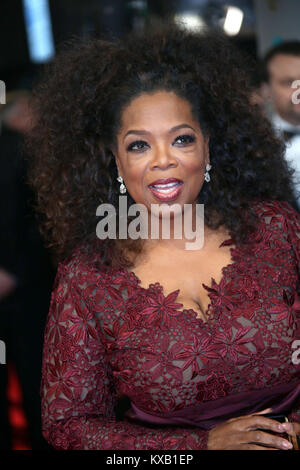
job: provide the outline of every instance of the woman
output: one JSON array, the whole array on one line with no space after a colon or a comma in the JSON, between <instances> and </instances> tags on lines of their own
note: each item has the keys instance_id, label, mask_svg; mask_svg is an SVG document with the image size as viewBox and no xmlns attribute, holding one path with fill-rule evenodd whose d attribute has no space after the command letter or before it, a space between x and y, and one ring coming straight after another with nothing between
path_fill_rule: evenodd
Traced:
<instances>
[{"instance_id":1,"label":"woman","mask_svg":"<svg viewBox=\"0 0 300 470\"><path fill-rule=\"evenodd\" d=\"M39 208L45 215L44 228L60 260L45 335L42 386L43 433L56 449L289 449L293 445L288 441L299 434L299 369L295 347L300 331L299 324L298 275L300 218L287 202L292 200L291 175L283 157L284 149L257 108L249 104L250 92L242 61L221 36L211 33L195 34L168 25L159 29L130 35L122 43L96 40L69 48L57 57L36 91L35 109L39 117L29 143L32 159L31 180L38 191ZM166 214L157 212L157 204L177 205L171 221L186 220L185 203L197 215L197 204L204 204L204 244L196 249L186 249L187 236L176 238L173 225L168 238L147 236L143 238L120 236L103 239L96 236L98 206L108 202L121 211L122 200L144 206L149 221L152 212L161 225ZM269 414L285 414L291 422L283 424Z\"/></svg>"}]
</instances>

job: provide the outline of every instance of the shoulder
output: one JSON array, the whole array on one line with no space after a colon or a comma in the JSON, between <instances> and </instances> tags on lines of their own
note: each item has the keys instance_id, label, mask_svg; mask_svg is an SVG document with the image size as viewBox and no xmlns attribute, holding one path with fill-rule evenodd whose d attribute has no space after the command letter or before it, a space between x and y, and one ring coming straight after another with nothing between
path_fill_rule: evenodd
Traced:
<instances>
[{"instance_id":1,"label":"shoulder","mask_svg":"<svg viewBox=\"0 0 300 470\"><path fill-rule=\"evenodd\" d=\"M266 201L260 201L253 204L252 207L253 210L260 220L265 224L271 226L275 224L281 226L283 229L286 224L290 222L300 226L300 215L288 202L284 201L272 200Z\"/></svg>"},{"instance_id":2,"label":"shoulder","mask_svg":"<svg viewBox=\"0 0 300 470\"><path fill-rule=\"evenodd\" d=\"M113 285L126 287L131 285L133 281L132 276L126 270L120 266L113 267L109 264L103 263L101 251L93 250L88 251L83 245L79 245L76 249L74 249L70 256L62 261L58 264L54 287L58 284L64 284L82 292L86 292L89 296L94 288L111 290Z\"/></svg>"},{"instance_id":3,"label":"shoulder","mask_svg":"<svg viewBox=\"0 0 300 470\"><path fill-rule=\"evenodd\" d=\"M117 267L113 268L102 264L97 254L88 254L80 248L75 250L70 257L59 264L55 281L52 293L52 301L51 305L57 304L62 305L76 305L76 312L83 312L86 307L86 311L99 320L100 316L104 314L114 306L122 304L128 297L133 289L132 282L125 274L126 270Z\"/></svg>"},{"instance_id":4,"label":"shoulder","mask_svg":"<svg viewBox=\"0 0 300 470\"><path fill-rule=\"evenodd\" d=\"M105 282L109 274L109 269L103 264L101 262L100 256L96 253L90 254L83 246L79 246L75 249L74 249L70 256L65 259L58 264L57 272L55 281L55 285L60 284L71 286L82 291L86 290L90 286L101 281Z\"/></svg>"},{"instance_id":5,"label":"shoulder","mask_svg":"<svg viewBox=\"0 0 300 470\"><path fill-rule=\"evenodd\" d=\"M291 247L296 254L297 259L300 261L300 215L288 202L282 201L277 201L262 201L253 205L252 207L259 219L258 230L257 230L264 239L273 240L279 240L284 243L285 243L287 248Z\"/></svg>"}]
</instances>

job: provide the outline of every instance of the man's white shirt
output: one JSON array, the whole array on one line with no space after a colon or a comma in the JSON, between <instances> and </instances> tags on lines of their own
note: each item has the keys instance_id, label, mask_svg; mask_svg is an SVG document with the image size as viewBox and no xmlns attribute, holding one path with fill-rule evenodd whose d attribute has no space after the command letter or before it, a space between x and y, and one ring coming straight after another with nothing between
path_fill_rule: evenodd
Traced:
<instances>
[{"instance_id":1,"label":"man's white shirt","mask_svg":"<svg viewBox=\"0 0 300 470\"><path fill-rule=\"evenodd\" d=\"M297 135L293 136L286 144L286 150L285 157L291 168L296 169L293 177L294 183L295 196L299 210L300 210L300 126L294 126L281 118L278 114L274 114L271 118L274 130L275 130L276 134L282 137L284 131L296 133Z\"/></svg>"}]
</instances>

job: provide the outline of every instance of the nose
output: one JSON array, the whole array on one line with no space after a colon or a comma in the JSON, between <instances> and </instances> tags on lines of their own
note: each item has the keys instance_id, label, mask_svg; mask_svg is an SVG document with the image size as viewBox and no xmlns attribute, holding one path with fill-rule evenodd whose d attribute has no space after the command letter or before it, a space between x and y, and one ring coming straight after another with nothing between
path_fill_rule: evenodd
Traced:
<instances>
[{"instance_id":1,"label":"nose","mask_svg":"<svg viewBox=\"0 0 300 470\"><path fill-rule=\"evenodd\" d=\"M172 150L168 148L165 146L159 146L154 150L150 166L152 170L153 169L162 169L173 168L177 166L178 164L177 160L173 154L172 155Z\"/></svg>"}]
</instances>

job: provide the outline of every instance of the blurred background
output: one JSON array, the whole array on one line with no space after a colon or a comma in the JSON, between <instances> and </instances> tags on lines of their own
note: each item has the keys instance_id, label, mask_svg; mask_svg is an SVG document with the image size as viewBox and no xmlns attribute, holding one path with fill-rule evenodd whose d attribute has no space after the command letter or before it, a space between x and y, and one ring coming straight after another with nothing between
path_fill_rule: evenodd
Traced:
<instances>
[{"instance_id":1,"label":"blurred background","mask_svg":"<svg viewBox=\"0 0 300 470\"><path fill-rule=\"evenodd\" d=\"M178 22L183 22L191 28L199 28L203 25L224 30L234 43L254 57L261 57L270 46L286 39L297 39L300 34L299 22L300 4L297 0L2 0L0 22L0 74L9 89L21 86L26 87L30 86L31 80L43 63L50 60L54 55L59 43L73 35L90 37L97 33L119 36L128 31L143 28L151 18L173 18Z\"/></svg>"},{"instance_id":2,"label":"blurred background","mask_svg":"<svg viewBox=\"0 0 300 470\"><path fill-rule=\"evenodd\" d=\"M51 450L41 435L40 426L39 390L43 332L48 311L52 285L56 268L39 234L37 218L33 208L34 196L26 184L26 164L23 158L22 143L24 136L30 129L30 94L34 81L45 64L53 59L61 43L74 35L87 38L99 35L120 36L130 31L144 28L150 21L168 18L191 29L201 30L202 26L223 31L228 37L255 65L251 79L255 89L252 99L253 104L258 104L270 119L277 119L276 129L287 141L287 156L300 169L300 112L297 104L291 106L291 88L294 80L300 79L300 2L296 0L1 0L0 31L0 201L0 333L1 346L0 367L0 449L40 449ZM287 43L287 50L278 50L266 60L267 53ZM282 95L284 90L289 90L288 101L280 102L280 86ZM266 70L272 60L272 70ZM282 135L291 130L292 136ZM282 57L292 60L280 62Z\"/></svg>"}]
</instances>

